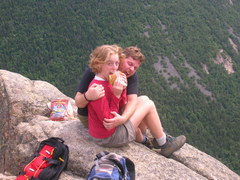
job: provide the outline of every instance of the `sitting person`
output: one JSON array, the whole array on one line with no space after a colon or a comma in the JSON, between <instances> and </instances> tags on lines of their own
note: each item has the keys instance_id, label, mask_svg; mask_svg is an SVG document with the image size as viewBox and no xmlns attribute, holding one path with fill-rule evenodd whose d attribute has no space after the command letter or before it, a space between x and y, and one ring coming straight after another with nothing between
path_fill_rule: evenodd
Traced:
<instances>
[{"instance_id":1,"label":"sitting person","mask_svg":"<svg viewBox=\"0 0 240 180\"><path fill-rule=\"evenodd\" d=\"M116 126L122 124L130 118L134 111L138 102L138 76L136 72L141 65L145 61L145 57L141 51L138 47L131 46L123 49L123 54L126 56L119 66L120 71L126 74L128 83L127 90L127 103L121 115L115 117L108 122L113 126ZM95 100L105 95L104 89L102 85L94 84L88 88L89 85L95 76L94 71L93 73L89 67L84 73L81 80L77 90L75 97L75 103L78 108L78 112L79 118L84 126L87 128L88 124L88 109L87 105L90 100Z\"/></svg>"},{"instance_id":2,"label":"sitting person","mask_svg":"<svg viewBox=\"0 0 240 180\"><path fill-rule=\"evenodd\" d=\"M154 103L145 96L139 97L135 110L129 119L119 124L114 122L114 118L120 116L121 113L128 100L126 94L126 86L122 83L122 81L126 82L126 74L121 74L116 80L112 86L109 81L109 76L115 73L124 59L124 55L121 48L116 45L103 45L96 48L90 55L90 68L95 73L95 77L90 84L89 88L94 84L103 86L104 94L99 99L93 100L88 102L88 124L89 132L93 139L93 141L99 145L107 147L117 147L122 146L132 141L136 141L144 144L147 140L144 134L147 128L148 128L154 138L153 143L153 148L156 149L161 150L160 153L166 157L170 156L174 152L182 147L185 143L186 137L182 135L175 138L164 133L156 108ZM145 106L141 106L144 102Z\"/></svg>"}]
</instances>

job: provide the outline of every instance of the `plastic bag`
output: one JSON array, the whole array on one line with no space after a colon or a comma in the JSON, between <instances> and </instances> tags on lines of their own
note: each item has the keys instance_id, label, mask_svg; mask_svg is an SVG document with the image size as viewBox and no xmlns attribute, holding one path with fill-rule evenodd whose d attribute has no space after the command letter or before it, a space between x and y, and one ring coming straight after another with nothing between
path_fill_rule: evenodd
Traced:
<instances>
[{"instance_id":1,"label":"plastic bag","mask_svg":"<svg viewBox=\"0 0 240 180\"><path fill-rule=\"evenodd\" d=\"M68 99L55 99L51 101L48 105L49 109L51 110L50 115L50 119L54 121L62 121L67 119L68 118L74 117L73 116L73 109L71 104Z\"/></svg>"}]
</instances>

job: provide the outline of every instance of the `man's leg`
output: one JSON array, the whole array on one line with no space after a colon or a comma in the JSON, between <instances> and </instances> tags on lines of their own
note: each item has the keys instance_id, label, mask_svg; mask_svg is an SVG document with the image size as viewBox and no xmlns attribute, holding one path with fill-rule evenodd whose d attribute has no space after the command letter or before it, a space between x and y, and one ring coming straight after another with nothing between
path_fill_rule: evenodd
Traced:
<instances>
[{"instance_id":1,"label":"man's leg","mask_svg":"<svg viewBox=\"0 0 240 180\"><path fill-rule=\"evenodd\" d=\"M163 136L164 136L163 128L155 106L152 100L151 100L146 96L142 96L138 97L138 100L135 112L134 113L130 119L134 127L136 128L140 126L141 128L140 124L142 125L144 124L151 132L154 137L158 139L159 138ZM141 129L142 131L142 128Z\"/></svg>"},{"instance_id":2,"label":"man's leg","mask_svg":"<svg viewBox=\"0 0 240 180\"><path fill-rule=\"evenodd\" d=\"M136 130L139 126L139 125L143 126L143 124L148 127L150 131L154 138L155 138L153 142L154 148L159 149L161 149L160 155L161 154L167 157L169 156L175 151L179 149L185 144L186 138L185 136L180 136L176 138L167 135L163 132L163 128L158 114L155 105L153 101L151 100L146 96L140 96L139 98L138 96L138 101L137 105L136 110L130 119L132 123ZM138 142L141 140L142 142L144 136L142 136L142 139L139 139L138 138Z\"/></svg>"}]
</instances>

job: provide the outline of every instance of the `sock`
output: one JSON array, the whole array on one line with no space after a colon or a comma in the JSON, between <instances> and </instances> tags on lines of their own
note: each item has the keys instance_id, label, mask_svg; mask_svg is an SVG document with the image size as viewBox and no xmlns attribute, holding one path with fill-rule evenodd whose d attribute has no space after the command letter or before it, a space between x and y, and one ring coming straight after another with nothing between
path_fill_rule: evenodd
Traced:
<instances>
[{"instance_id":1,"label":"sock","mask_svg":"<svg viewBox=\"0 0 240 180\"><path fill-rule=\"evenodd\" d=\"M156 139L156 140L159 145L160 146L164 145L166 142L166 134L164 132L164 135L160 138Z\"/></svg>"},{"instance_id":2,"label":"sock","mask_svg":"<svg viewBox=\"0 0 240 180\"><path fill-rule=\"evenodd\" d=\"M140 143L144 144L147 140L147 138L144 134L143 139L144 140Z\"/></svg>"}]
</instances>

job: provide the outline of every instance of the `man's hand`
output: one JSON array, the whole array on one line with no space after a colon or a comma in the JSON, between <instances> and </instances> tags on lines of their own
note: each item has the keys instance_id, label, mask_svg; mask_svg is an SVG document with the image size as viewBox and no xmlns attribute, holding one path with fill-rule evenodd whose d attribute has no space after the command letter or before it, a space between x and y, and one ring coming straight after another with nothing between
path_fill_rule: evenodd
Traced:
<instances>
[{"instance_id":1,"label":"man's hand","mask_svg":"<svg viewBox=\"0 0 240 180\"><path fill-rule=\"evenodd\" d=\"M88 90L85 94L86 98L89 100L96 100L104 96L105 95L105 91L102 85L94 84L88 89ZM77 92L75 96L75 103L77 107L82 108L86 107L89 101L87 101L82 93L78 92Z\"/></svg>"},{"instance_id":2,"label":"man's hand","mask_svg":"<svg viewBox=\"0 0 240 180\"><path fill-rule=\"evenodd\" d=\"M96 100L104 96L105 95L105 91L102 85L99 85L94 83L94 84L91 85L85 94L88 100Z\"/></svg>"},{"instance_id":3,"label":"man's hand","mask_svg":"<svg viewBox=\"0 0 240 180\"><path fill-rule=\"evenodd\" d=\"M111 129L116 127L124 123L125 121L125 120L122 116L115 112L110 112L115 116L111 119L104 119L103 124L106 129Z\"/></svg>"}]
</instances>

